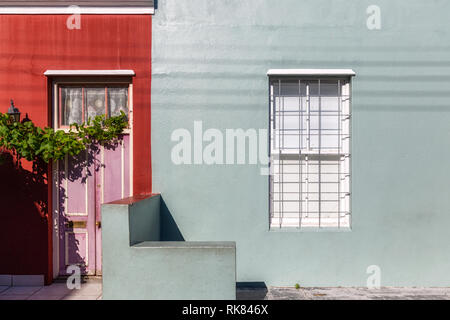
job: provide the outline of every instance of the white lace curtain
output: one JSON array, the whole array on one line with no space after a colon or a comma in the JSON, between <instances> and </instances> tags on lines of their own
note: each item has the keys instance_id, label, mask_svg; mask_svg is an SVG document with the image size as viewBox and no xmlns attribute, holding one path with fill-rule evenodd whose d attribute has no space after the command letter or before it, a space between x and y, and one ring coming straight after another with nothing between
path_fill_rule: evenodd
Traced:
<instances>
[{"instance_id":1,"label":"white lace curtain","mask_svg":"<svg viewBox=\"0 0 450 320\"><path fill-rule=\"evenodd\" d=\"M75 123L81 124L81 123L93 118L98 115L116 116L120 114L121 111L128 115L128 88L124 87L109 87L105 88L99 87L84 88L84 97L82 88L66 87L61 90L61 113L61 125L66 126ZM108 103L106 106L105 94L107 94ZM84 106L85 110L83 110L83 98L84 100Z\"/></svg>"},{"instance_id":2,"label":"white lace curtain","mask_svg":"<svg viewBox=\"0 0 450 320\"><path fill-rule=\"evenodd\" d=\"M82 92L81 88L63 88L62 90L63 102L62 100L63 106L63 121L62 125L69 125L75 123L81 124L82 120Z\"/></svg>"}]
</instances>

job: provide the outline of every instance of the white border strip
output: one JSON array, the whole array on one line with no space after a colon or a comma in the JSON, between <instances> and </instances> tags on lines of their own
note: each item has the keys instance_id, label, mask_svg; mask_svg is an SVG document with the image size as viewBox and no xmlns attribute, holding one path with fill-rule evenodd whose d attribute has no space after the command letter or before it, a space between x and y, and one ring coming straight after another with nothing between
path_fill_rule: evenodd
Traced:
<instances>
[{"instance_id":1,"label":"white border strip","mask_svg":"<svg viewBox=\"0 0 450 320\"><path fill-rule=\"evenodd\" d=\"M351 69L270 69L267 73L268 76L354 76L357 74Z\"/></svg>"},{"instance_id":2,"label":"white border strip","mask_svg":"<svg viewBox=\"0 0 450 320\"><path fill-rule=\"evenodd\" d=\"M155 12L155 8L145 7L82 7L76 12L72 12L68 10L68 7L37 7L24 7L16 6L18 7L9 6L7 7L0 7L0 14L37 14L35 15L44 14L63 14L70 15L75 13L78 14L140 14L149 14L153 15Z\"/></svg>"},{"instance_id":3,"label":"white border strip","mask_svg":"<svg viewBox=\"0 0 450 320\"><path fill-rule=\"evenodd\" d=\"M46 70L44 73L45 76L135 76L135 74L134 70Z\"/></svg>"}]
</instances>

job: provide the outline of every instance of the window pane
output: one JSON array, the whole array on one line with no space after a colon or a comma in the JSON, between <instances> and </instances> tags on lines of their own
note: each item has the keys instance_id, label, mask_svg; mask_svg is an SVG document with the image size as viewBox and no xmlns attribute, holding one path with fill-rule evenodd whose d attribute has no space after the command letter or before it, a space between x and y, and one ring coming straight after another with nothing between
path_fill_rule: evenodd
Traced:
<instances>
[{"instance_id":1,"label":"window pane","mask_svg":"<svg viewBox=\"0 0 450 320\"><path fill-rule=\"evenodd\" d=\"M298 81L288 81L284 80L286 81L281 81L281 85L280 92L281 90L281 95L286 96L296 96L303 95L303 97L306 93L306 88L305 84Z\"/></svg>"},{"instance_id":2,"label":"window pane","mask_svg":"<svg viewBox=\"0 0 450 320\"><path fill-rule=\"evenodd\" d=\"M339 93L338 90L338 81L336 80L321 80L320 83L320 96L325 97L337 97Z\"/></svg>"},{"instance_id":3,"label":"window pane","mask_svg":"<svg viewBox=\"0 0 450 320\"><path fill-rule=\"evenodd\" d=\"M273 88L273 92L274 96L283 96L287 97L290 96L294 96L298 97L300 93L300 95L305 96L306 94L306 84L300 81L296 80L282 80L278 81L275 81L271 83L271 84Z\"/></svg>"},{"instance_id":4,"label":"window pane","mask_svg":"<svg viewBox=\"0 0 450 320\"><path fill-rule=\"evenodd\" d=\"M65 126L76 123L81 125L82 119L82 88L61 88L61 100L60 113L61 111L60 118L60 125Z\"/></svg>"},{"instance_id":5,"label":"window pane","mask_svg":"<svg viewBox=\"0 0 450 320\"><path fill-rule=\"evenodd\" d=\"M309 95L312 96L319 96L319 81L317 80L312 80L307 82L309 82Z\"/></svg>"},{"instance_id":6,"label":"window pane","mask_svg":"<svg viewBox=\"0 0 450 320\"><path fill-rule=\"evenodd\" d=\"M123 111L128 117L128 109L129 111L128 102L128 88L127 88L112 87L108 88L108 100L109 112L109 116L116 116L120 115L120 111Z\"/></svg>"},{"instance_id":7,"label":"window pane","mask_svg":"<svg viewBox=\"0 0 450 320\"><path fill-rule=\"evenodd\" d=\"M87 118L92 120L98 115L104 115L106 111L105 100L105 88L85 88L85 97L87 114Z\"/></svg>"}]
</instances>

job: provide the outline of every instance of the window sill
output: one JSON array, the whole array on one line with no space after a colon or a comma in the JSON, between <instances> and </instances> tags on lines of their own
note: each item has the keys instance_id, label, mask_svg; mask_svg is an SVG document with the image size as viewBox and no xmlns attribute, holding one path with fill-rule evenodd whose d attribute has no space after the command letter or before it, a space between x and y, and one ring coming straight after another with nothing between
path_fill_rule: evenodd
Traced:
<instances>
[{"instance_id":1,"label":"window sill","mask_svg":"<svg viewBox=\"0 0 450 320\"><path fill-rule=\"evenodd\" d=\"M45 76L50 76L48 77L55 76L135 76L135 71L133 70L125 70L119 69L121 70L46 70L44 73Z\"/></svg>"}]
</instances>

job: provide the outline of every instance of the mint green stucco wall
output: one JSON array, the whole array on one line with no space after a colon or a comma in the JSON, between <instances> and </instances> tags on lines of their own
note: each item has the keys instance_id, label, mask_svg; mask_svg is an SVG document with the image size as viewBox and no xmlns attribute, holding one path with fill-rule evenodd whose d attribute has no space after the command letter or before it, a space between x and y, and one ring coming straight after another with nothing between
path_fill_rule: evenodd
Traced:
<instances>
[{"instance_id":1,"label":"mint green stucco wall","mask_svg":"<svg viewBox=\"0 0 450 320\"><path fill-rule=\"evenodd\" d=\"M128 204L120 203L110 203L102 205L102 269L103 300L128 299L151 300L162 300L166 299L179 300L236 300L236 251L234 242L199 242L177 241L161 241L160 196L157 195Z\"/></svg>"},{"instance_id":2,"label":"mint green stucco wall","mask_svg":"<svg viewBox=\"0 0 450 320\"><path fill-rule=\"evenodd\" d=\"M369 265L380 265L382 286L450 286L450 44L450 1L396 0L227 0L160 0L153 20L152 103L152 163L154 192L160 192L184 238L190 241L237 241L237 281L265 281L267 285L340 286L365 286L367 277L366 270ZM353 81L352 200L352 232L268 232L268 179L260 174L258 165L174 165L171 161L171 134L174 129L183 128L193 131L193 121L202 120L204 129L217 128L224 132L226 128L268 128L268 80L265 73L271 68L352 68L357 74ZM382 30L371 31L366 28L366 8L373 4L381 6Z\"/></svg>"}]
</instances>

